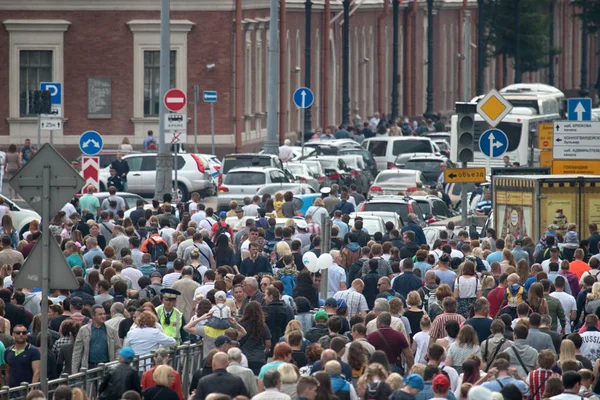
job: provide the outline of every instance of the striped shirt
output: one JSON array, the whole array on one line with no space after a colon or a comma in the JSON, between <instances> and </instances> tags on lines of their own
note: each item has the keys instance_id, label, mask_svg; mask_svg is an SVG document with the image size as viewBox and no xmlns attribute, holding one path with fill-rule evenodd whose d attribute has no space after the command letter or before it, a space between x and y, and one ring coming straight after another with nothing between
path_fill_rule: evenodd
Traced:
<instances>
[{"instance_id":1,"label":"striped shirt","mask_svg":"<svg viewBox=\"0 0 600 400\"><path fill-rule=\"evenodd\" d=\"M530 400L541 400L544 394L547 380L551 377L555 376L559 377L559 375L550 370L546 370L539 368L535 370L530 372L527 378L526 382L529 386L531 395Z\"/></svg>"},{"instance_id":2,"label":"striped shirt","mask_svg":"<svg viewBox=\"0 0 600 400\"><path fill-rule=\"evenodd\" d=\"M447 336L447 334L445 326L448 321L453 320L457 321L461 325L465 322L465 318L462 315L454 313L443 313L435 318L432 324L430 332L430 337L434 339L438 339Z\"/></svg>"},{"instance_id":3,"label":"striped shirt","mask_svg":"<svg viewBox=\"0 0 600 400\"><path fill-rule=\"evenodd\" d=\"M316 223L311 221L311 222L307 224L307 232L311 234L311 235L315 234L316 235L320 235L321 233L321 229L320 225Z\"/></svg>"},{"instance_id":4,"label":"striped shirt","mask_svg":"<svg viewBox=\"0 0 600 400\"><path fill-rule=\"evenodd\" d=\"M333 297L337 300L342 299L345 301L348 307L348 318L354 315L369 311L365 296L358 292L354 288L350 288L350 289L339 291L335 293Z\"/></svg>"}]
</instances>

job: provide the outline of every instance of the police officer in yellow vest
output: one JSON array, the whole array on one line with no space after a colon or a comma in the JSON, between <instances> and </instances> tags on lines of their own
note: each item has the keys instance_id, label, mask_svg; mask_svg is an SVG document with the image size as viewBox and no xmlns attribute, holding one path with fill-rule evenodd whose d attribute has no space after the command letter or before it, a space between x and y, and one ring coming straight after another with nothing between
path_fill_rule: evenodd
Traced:
<instances>
[{"instance_id":1,"label":"police officer in yellow vest","mask_svg":"<svg viewBox=\"0 0 600 400\"><path fill-rule=\"evenodd\" d=\"M162 304L155 309L158 315L158 320L165 334L176 339L178 345L189 340L189 334L183 329L186 323L182 312L175 308L177 296L182 294L178 291L170 288L161 289L161 300Z\"/></svg>"}]
</instances>

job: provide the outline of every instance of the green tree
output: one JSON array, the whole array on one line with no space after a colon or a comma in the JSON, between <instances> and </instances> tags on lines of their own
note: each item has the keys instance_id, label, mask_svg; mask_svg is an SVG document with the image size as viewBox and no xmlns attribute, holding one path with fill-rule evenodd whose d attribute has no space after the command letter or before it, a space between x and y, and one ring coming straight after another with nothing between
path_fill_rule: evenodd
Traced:
<instances>
[{"instance_id":1,"label":"green tree","mask_svg":"<svg viewBox=\"0 0 600 400\"><path fill-rule=\"evenodd\" d=\"M559 50L550 47L548 29L550 18L548 14L549 6L554 0L490 0L486 21L488 35L487 42L490 55L495 56L501 55L505 61L504 69L506 73L506 60L511 59L516 72L515 83L521 82L521 73L533 72L548 66L549 55Z\"/></svg>"}]
</instances>

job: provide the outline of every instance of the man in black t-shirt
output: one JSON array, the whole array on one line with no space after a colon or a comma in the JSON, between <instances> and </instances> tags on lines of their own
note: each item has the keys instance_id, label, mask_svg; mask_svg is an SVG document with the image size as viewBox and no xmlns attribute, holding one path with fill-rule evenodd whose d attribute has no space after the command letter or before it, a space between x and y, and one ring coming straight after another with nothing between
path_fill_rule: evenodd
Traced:
<instances>
[{"instance_id":1,"label":"man in black t-shirt","mask_svg":"<svg viewBox=\"0 0 600 400\"><path fill-rule=\"evenodd\" d=\"M487 299L483 297L476 299L473 305L474 310L475 314L473 318L468 319L465 323L465 325L471 325L477 333L479 339L479 343L481 343L487 339L491 334L491 325L493 320L489 318L489 303Z\"/></svg>"}]
</instances>

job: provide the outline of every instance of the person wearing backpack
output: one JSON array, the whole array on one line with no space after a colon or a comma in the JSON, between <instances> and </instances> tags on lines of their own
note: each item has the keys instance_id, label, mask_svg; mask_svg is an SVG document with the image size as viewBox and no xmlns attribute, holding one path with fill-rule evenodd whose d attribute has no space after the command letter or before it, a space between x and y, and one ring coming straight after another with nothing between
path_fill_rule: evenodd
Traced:
<instances>
[{"instance_id":1,"label":"person wearing backpack","mask_svg":"<svg viewBox=\"0 0 600 400\"><path fill-rule=\"evenodd\" d=\"M165 256L168 252L168 247L166 241L159 235L158 228L154 227L150 229L150 236L142 245L139 250L145 253L150 253L153 262L156 262L160 256Z\"/></svg>"},{"instance_id":2,"label":"person wearing backpack","mask_svg":"<svg viewBox=\"0 0 600 400\"><path fill-rule=\"evenodd\" d=\"M293 289L296 287L296 279L298 272L294 263L294 256L291 254L285 255L282 259L284 267L278 270L275 277L283 283L284 287L284 294L288 296L292 296Z\"/></svg>"},{"instance_id":3,"label":"person wearing backpack","mask_svg":"<svg viewBox=\"0 0 600 400\"><path fill-rule=\"evenodd\" d=\"M224 234L229 234L229 237L233 238L233 231L231 227L226 223L227 214L224 210L219 213L219 221L211 226L211 237L213 242L215 242L219 235Z\"/></svg>"},{"instance_id":4,"label":"person wearing backpack","mask_svg":"<svg viewBox=\"0 0 600 400\"><path fill-rule=\"evenodd\" d=\"M366 378L366 390L363 398L367 400L387 400L393 391L390 385L386 381L388 375L382 364L377 363L370 364L365 372Z\"/></svg>"},{"instance_id":5,"label":"person wearing backpack","mask_svg":"<svg viewBox=\"0 0 600 400\"><path fill-rule=\"evenodd\" d=\"M436 298L435 292L439 285L436 282L436 274L434 270L430 270L425 273L424 281L425 279L425 286L421 287L418 291L421 298L424 311L429 312L430 298L433 302L437 301L437 296Z\"/></svg>"}]
</instances>

